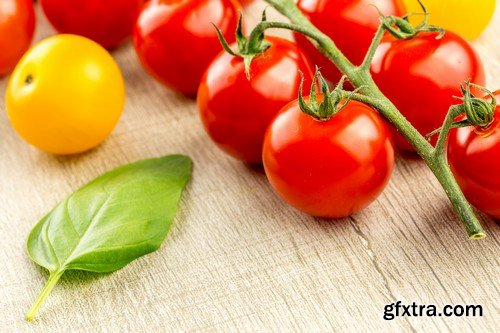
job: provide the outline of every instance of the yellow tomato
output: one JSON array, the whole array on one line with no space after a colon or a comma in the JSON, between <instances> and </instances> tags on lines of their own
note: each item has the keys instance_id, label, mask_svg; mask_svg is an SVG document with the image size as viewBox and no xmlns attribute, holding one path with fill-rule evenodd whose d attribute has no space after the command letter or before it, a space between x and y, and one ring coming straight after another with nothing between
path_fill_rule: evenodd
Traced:
<instances>
[{"instance_id":1,"label":"yellow tomato","mask_svg":"<svg viewBox=\"0 0 500 333\"><path fill-rule=\"evenodd\" d=\"M487 26L491 20L494 13L496 0L422 0L430 15L430 24L436 25L452 31L467 39L471 40L479 36ZM421 8L417 0L404 0L408 13L421 13ZM421 21L422 16L415 16L410 19L413 24Z\"/></svg>"},{"instance_id":2,"label":"yellow tomato","mask_svg":"<svg viewBox=\"0 0 500 333\"><path fill-rule=\"evenodd\" d=\"M124 106L125 96L125 88L123 78L117 65L109 53L98 44L86 38L74 35L58 35L46 39L37 44L21 59L11 76L6 93L6 105L8 116L14 128L26 141L47 152L55 154L70 154L82 152L99 145L112 131L119 119Z\"/></svg>"}]
</instances>

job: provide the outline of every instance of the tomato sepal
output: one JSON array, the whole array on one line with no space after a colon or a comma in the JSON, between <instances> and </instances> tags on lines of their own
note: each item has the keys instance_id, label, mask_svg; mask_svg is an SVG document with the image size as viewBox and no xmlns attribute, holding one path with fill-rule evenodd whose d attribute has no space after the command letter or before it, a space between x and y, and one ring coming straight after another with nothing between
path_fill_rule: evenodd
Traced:
<instances>
[{"instance_id":1,"label":"tomato sepal","mask_svg":"<svg viewBox=\"0 0 500 333\"><path fill-rule=\"evenodd\" d=\"M257 56L263 53L271 47L271 44L265 40L264 30L254 34L253 32L248 38L243 34L242 27L242 15L240 14L236 30L236 42L239 50L234 51L231 47L218 27L213 24L213 25L216 30L218 38L224 50L231 55L243 58L247 79L250 79L250 68L252 60ZM265 8L262 14L261 23L267 21Z\"/></svg>"},{"instance_id":2,"label":"tomato sepal","mask_svg":"<svg viewBox=\"0 0 500 333\"><path fill-rule=\"evenodd\" d=\"M495 116L495 111L497 104L494 94L484 87L471 83L469 79L461 88L463 97L457 98L462 101L462 104L451 106L443 126L433 131L426 135L426 139L430 140L435 135L440 134L436 146L436 151L441 151L444 147L444 143L449 131L454 128L470 127L474 127L474 130L479 136L486 137L498 127L499 123ZM471 93L471 87L484 92L492 99L488 101L483 98L478 98Z\"/></svg>"},{"instance_id":3,"label":"tomato sepal","mask_svg":"<svg viewBox=\"0 0 500 333\"><path fill-rule=\"evenodd\" d=\"M349 102L361 88L357 88L353 91L344 91L343 88L346 80L346 76L343 76L334 89L331 92L327 82L321 73L318 67L316 67L315 74L313 78L308 98L309 104L303 94L303 86L304 78L302 74L302 79L299 88L298 99L298 103L300 110L319 121L327 121L333 117L347 106ZM319 85L321 88L321 93L319 96L316 89Z\"/></svg>"},{"instance_id":4,"label":"tomato sepal","mask_svg":"<svg viewBox=\"0 0 500 333\"><path fill-rule=\"evenodd\" d=\"M398 39L407 39L414 38L418 33L423 32L438 32L436 39L440 39L444 36L445 32L443 28L433 25L429 25L429 13L424 5L421 0L417 0L422 10L424 17L422 21L418 26L414 27L409 21L409 17L413 15L420 15L420 13L416 14L409 13L402 17L394 16L386 16L379 10L382 27L387 31L394 37Z\"/></svg>"}]
</instances>

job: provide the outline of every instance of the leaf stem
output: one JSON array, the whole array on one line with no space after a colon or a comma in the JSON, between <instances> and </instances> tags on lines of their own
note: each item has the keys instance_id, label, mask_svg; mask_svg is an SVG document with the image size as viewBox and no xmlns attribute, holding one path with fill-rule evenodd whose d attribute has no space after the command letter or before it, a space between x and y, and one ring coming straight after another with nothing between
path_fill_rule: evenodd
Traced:
<instances>
[{"instance_id":1,"label":"leaf stem","mask_svg":"<svg viewBox=\"0 0 500 333\"><path fill-rule=\"evenodd\" d=\"M57 283L64 272L64 271L51 272L49 277L44 287L33 304L29 310L26 315L26 320L31 321L33 320L42 304Z\"/></svg>"}]
</instances>

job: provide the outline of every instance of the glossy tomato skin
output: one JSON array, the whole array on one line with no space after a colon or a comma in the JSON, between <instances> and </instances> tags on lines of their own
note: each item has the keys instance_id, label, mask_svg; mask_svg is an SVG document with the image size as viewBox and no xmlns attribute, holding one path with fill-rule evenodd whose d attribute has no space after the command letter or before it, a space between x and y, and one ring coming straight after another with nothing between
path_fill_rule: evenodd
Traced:
<instances>
[{"instance_id":1,"label":"glossy tomato skin","mask_svg":"<svg viewBox=\"0 0 500 333\"><path fill-rule=\"evenodd\" d=\"M304 14L309 18L312 23L331 38L348 59L356 65L361 64L366 54L380 23L379 14L376 8L371 5L375 4L381 12L387 15L395 15L400 16L406 14L402 0L299 0L298 5ZM302 35L296 34L297 42L310 58L314 64L320 67L323 75L332 82L337 82L341 77L340 71L325 57Z\"/></svg>"},{"instance_id":2,"label":"glossy tomato skin","mask_svg":"<svg viewBox=\"0 0 500 333\"><path fill-rule=\"evenodd\" d=\"M246 6L250 5L256 1L254 0L237 0L241 6Z\"/></svg>"},{"instance_id":3,"label":"glossy tomato skin","mask_svg":"<svg viewBox=\"0 0 500 333\"><path fill-rule=\"evenodd\" d=\"M18 134L31 144L49 153L56 154L73 154L82 152L98 146L110 133L118 121L123 110L125 98L125 85L119 68L113 58L103 47L89 39L77 35L61 34L47 38L33 46L20 60L10 77L5 97L7 114L11 123Z\"/></svg>"},{"instance_id":4,"label":"glossy tomato skin","mask_svg":"<svg viewBox=\"0 0 500 333\"><path fill-rule=\"evenodd\" d=\"M429 13L429 24L436 25L454 32L465 38L472 40L479 36L489 24L495 12L496 0L483 0L479 1L463 0L426 0L424 3ZM409 12L421 12L421 8L417 0L404 0L406 6ZM421 16L410 17L410 22L418 24L422 18Z\"/></svg>"},{"instance_id":5,"label":"glossy tomato skin","mask_svg":"<svg viewBox=\"0 0 500 333\"><path fill-rule=\"evenodd\" d=\"M35 14L33 4L31 0L2 0L0 3L0 76L4 75L11 71L22 56L28 49L32 41L35 28Z\"/></svg>"},{"instance_id":6,"label":"glossy tomato skin","mask_svg":"<svg viewBox=\"0 0 500 333\"><path fill-rule=\"evenodd\" d=\"M234 41L238 16L237 9L231 0L196 0L166 1L152 0L145 7L138 19L135 28L133 40L136 51L143 65L155 78L168 87L187 95L195 95L202 75L212 60L222 49L212 23L220 29L229 42Z\"/></svg>"},{"instance_id":7,"label":"glossy tomato skin","mask_svg":"<svg viewBox=\"0 0 500 333\"><path fill-rule=\"evenodd\" d=\"M55 29L62 33L75 34L83 36L93 40L108 49L115 48L132 34L135 21L145 1L144 0L51 0L40 0L40 4L46 16Z\"/></svg>"},{"instance_id":8,"label":"glossy tomato skin","mask_svg":"<svg viewBox=\"0 0 500 333\"><path fill-rule=\"evenodd\" d=\"M386 36L378 48L372 63L371 70L375 82L381 90L422 135L426 135L441 126L451 105L457 104L456 96L461 96L460 86L468 79L477 84L485 86L485 75L483 65L478 55L466 40L451 32L447 32L442 39L436 39L437 33L422 33L413 39L403 40L396 40L390 36ZM403 151L414 152L414 148L391 126L396 146ZM437 138L433 137L434 145Z\"/></svg>"},{"instance_id":9,"label":"glossy tomato skin","mask_svg":"<svg viewBox=\"0 0 500 333\"><path fill-rule=\"evenodd\" d=\"M500 179L498 176L498 170L500 170L500 106L496 106L495 120L492 126L481 133L476 130L472 127L468 127L450 130L447 155L453 173L464 194L471 204L481 211L497 219L500 219ZM500 103L500 90L495 93L498 103Z\"/></svg>"},{"instance_id":10,"label":"glossy tomato skin","mask_svg":"<svg viewBox=\"0 0 500 333\"><path fill-rule=\"evenodd\" d=\"M281 198L297 209L313 216L328 218L341 218L355 213L367 206L376 199L385 187L392 173L394 162L394 151L391 137L386 125L376 112L362 103L351 101L349 105L328 121L318 121L302 112L296 101L286 106L274 120L266 133L263 151L263 161L266 174L272 186Z\"/></svg>"},{"instance_id":11,"label":"glossy tomato skin","mask_svg":"<svg viewBox=\"0 0 500 333\"><path fill-rule=\"evenodd\" d=\"M272 46L264 53L253 60L251 66L251 78L247 79L242 58L233 56L225 52L220 53L211 64L202 78L198 93L198 104L201 119L207 132L214 142L225 152L238 159L251 164L262 162L262 145L265 132L271 121L284 105L295 99L297 95L301 79L299 71L303 73L310 84L312 75L312 66L294 43L278 37L266 37Z\"/></svg>"}]
</instances>

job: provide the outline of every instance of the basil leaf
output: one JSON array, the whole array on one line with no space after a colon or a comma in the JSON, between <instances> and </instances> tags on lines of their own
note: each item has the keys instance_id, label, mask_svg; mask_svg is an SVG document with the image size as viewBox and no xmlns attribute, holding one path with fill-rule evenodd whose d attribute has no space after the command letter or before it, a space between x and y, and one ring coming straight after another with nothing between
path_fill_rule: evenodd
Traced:
<instances>
[{"instance_id":1,"label":"basil leaf","mask_svg":"<svg viewBox=\"0 0 500 333\"><path fill-rule=\"evenodd\" d=\"M27 244L29 256L33 261L49 270L50 274L48 281L27 315L27 320L32 320L46 297L66 270L82 270L103 273L118 270L137 258L158 249L170 228L182 190L191 177L192 162L187 156L172 155L165 157L145 160L119 167L102 175L73 193L59 204L38 223L30 233Z\"/></svg>"}]
</instances>

